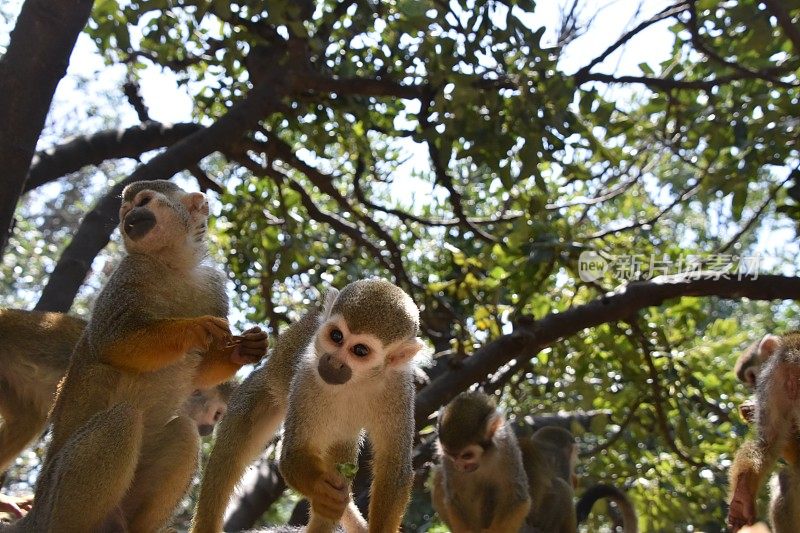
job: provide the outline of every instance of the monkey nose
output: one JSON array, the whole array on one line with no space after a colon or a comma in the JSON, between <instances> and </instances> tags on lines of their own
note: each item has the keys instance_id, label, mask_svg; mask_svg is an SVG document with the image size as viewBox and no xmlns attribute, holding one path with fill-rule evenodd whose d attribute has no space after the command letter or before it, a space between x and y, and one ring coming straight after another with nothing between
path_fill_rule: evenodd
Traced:
<instances>
[{"instance_id":1,"label":"monkey nose","mask_svg":"<svg viewBox=\"0 0 800 533\"><path fill-rule=\"evenodd\" d=\"M123 224L123 230L128 237L135 241L147 234L156 224L156 217L149 209L142 207L136 207L129 212L125 217Z\"/></svg>"},{"instance_id":2,"label":"monkey nose","mask_svg":"<svg viewBox=\"0 0 800 533\"><path fill-rule=\"evenodd\" d=\"M339 359L330 354L325 354L320 360L318 364L318 372L320 376L326 383L338 385L343 384L350 380L352 375L352 371L349 366Z\"/></svg>"}]
</instances>

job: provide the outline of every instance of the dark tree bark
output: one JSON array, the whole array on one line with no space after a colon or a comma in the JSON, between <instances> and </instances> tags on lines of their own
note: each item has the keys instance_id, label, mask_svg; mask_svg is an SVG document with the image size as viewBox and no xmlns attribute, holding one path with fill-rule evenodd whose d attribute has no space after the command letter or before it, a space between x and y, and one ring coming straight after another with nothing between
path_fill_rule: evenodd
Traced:
<instances>
[{"instance_id":1,"label":"dark tree bark","mask_svg":"<svg viewBox=\"0 0 800 533\"><path fill-rule=\"evenodd\" d=\"M416 396L416 423L418 428L425 426L429 416L459 393L467 389L512 360L520 358L530 359L545 347L588 328L628 318L647 307L660 305L667 300L683 296L715 296L723 298L748 298L756 300L800 300L800 277L789 277L776 275L744 276L738 281L734 275L731 279L713 279L714 273L708 273L709 279L694 279L690 276L670 276L647 282L634 282L620 290L583 305L572 308L560 313L552 313L537 321L530 318L525 322L520 322L512 333L501 337L485 345L466 358L461 366L454 368L432 380L431 384Z\"/></svg>"},{"instance_id":2,"label":"dark tree bark","mask_svg":"<svg viewBox=\"0 0 800 533\"><path fill-rule=\"evenodd\" d=\"M261 516L283 493L287 486L279 471L275 462L263 460L251 478L245 480L242 485L243 491L242 495L237 498L234 509L225 522L224 531L229 532L241 531L250 529Z\"/></svg>"},{"instance_id":3,"label":"dark tree bark","mask_svg":"<svg viewBox=\"0 0 800 533\"><path fill-rule=\"evenodd\" d=\"M138 157L146 152L171 145L201 128L199 124L190 123L168 124L150 122L125 129L117 129L102 131L89 135L76 137L54 147L37 152L33 159L23 192L29 191L89 165L97 165L107 160L113 159Z\"/></svg>"},{"instance_id":4,"label":"dark tree bark","mask_svg":"<svg viewBox=\"0 0 800 533\"><path fill-rule=\"evenodd\" d=\"M46 118L57 85L66 72L70 57L79 33L88 21L93 0L27 0L23 5L10 39L6 54L0 60L0 159L3 165L0 192L0 254L5 250L17 202L23 189L35 148Z\"/></svg>"}]
</instances>

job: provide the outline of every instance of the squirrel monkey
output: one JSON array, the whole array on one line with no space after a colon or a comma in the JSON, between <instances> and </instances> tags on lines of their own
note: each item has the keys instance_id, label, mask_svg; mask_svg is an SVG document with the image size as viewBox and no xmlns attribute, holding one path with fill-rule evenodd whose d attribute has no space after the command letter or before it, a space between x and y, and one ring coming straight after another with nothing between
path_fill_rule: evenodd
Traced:
<instances>
[{"instance_id":1,"label":"squirrel monkey","mask_svg":"<svg viewBox=\"0 0 800 533\"><path fill-rule=\"evenodd\" d=\"M204 194L186 192L169 181L134 182L123 190L120 212L120 228L127 253L97 298L92 317L78 342L52 412L52 438L36 488L35 503L30 513L14 525L25 531L92 531L110 521L122 521L129 531L156 531L163 527L187 489L197 464L199 446L196 425L178 410L194 388L209 388L231 377L242 365L259 359L266 352L266 335L256 328L232 343L226 318L228 310L224 275L207 261L206 235L208 207Z\"/></svg>"},{"instance_id":2,"label":"squirrel monkey","mask_svg":"<svg viewBox=\"0 0 800 533\"><path fill-rule=\"evenodd\" d=\"M756 412L757 438L745 442L738 450L730 470L730 505L727 524L734 531L755 522L757 513L756 500L759 489L780 455L787 456L790 471L783 473L783 480L798 479L796 450L798 415L800 415L800 332L791 332L781 336L770 334L763 337L752 354L745 353L739 360L746 359L740 366L737 360L737 369L746 368L749 360L754 367L762 366L760 372L755 372ZM773 525L777 530L782 523L800 525L798 505L791 505L797 498L791 488L788 494L784 493L772 502Z\"/></svg>"},{"instance_id":3,"label":"squirrel monkey","mask_svg":"<svg viewBox=\"0 0 800 533\"><path fill-rule=\"evenodd\" d=\"M618 503L623 513L625 533L635 533L638 529L636 514L628 498L621 490L605 485L597 485L586 491L578 503L577 508L573 507L573 487L578 483L575 472L577 449L571 432L559 427L543 427L530 436L516 437L493 398L480 392L467 392L459 395L441 410L438 422L438 438L441 463L434 468L432 491L433 508L454 532L492 532L535 531L559 533L576 533L579 520L585 520L593 504L600 498L607 497Z\"/></svg>"},{"instance_id":4,"label":"squirrel monkey","mask_svg":"<svg viewBox=\"0 0 800 533\"><path fill-rule=\"evenodd\" d=\"M232 397L228 413L220 425L204 476L193 526L193 532L220 532L224 511L234 487L248 463L260 453L285 417L280 469L287 483L311 501L310 531L332 531L339 520L347 531L397 532L410 497L412 469L414 378L412 359L420 350L418 308L405 292L388 281L367 278L350 284L340 291L329 289L322 309L314 309L280 335L274 351L264 367L252 373ZM356 464L364 428L370 436L374 452L368 527L351 500L349 480L336 469L349 463Z\"/></svg>"},{"instance_id":5,"label":"squirrel monkey","mask_svg":"<svg viewBox=\"0 0 800 533\"><path fill-rule=\"evenodd\" d=\"M524 462L530 456L525 452L528 446L538 449L541 454L551 459L553 472L571 486L573 490L578 488L578 481L576 470L578 455L578 449L574 437L571 432L563 428L555 426L544 426L528 437L519 437L520 445L523 451L523 458ZM638 518L631 501L623 491L616 487L604 484L596 484L585 491L579 499L576 505L576 516L578 525L585 522L589 515L592 507L599 499L607 498L616 504L622 515L622 528L625 533L636 533L638 529Z\"/></svg>"},{"instance_id":6,"label":"squirrel monkey","mask_svg":"<svg viewBox=\"0 0 800 533\"><path fill-rule=\"evenodd\" d=\"M86 321L63 313L0 309L0 416L0 472L4 471L26 446L45 431L50 410L54 401L57 385L66 372L71 355L86 326ZM199 434L205 436L212 432L216 423L226 411L228 400L235 386L234 382L227 382L210 389L196 389L182 407L182 412L196 422Z\"/></svg>"},{"instance_id":7,"label":"squirrel monkey","mask_svg":"<svg viewBox=\"0 0 800 533\"><path fill-rule=\"evenodd\" d=\"M778 456L771 458L775 448L787 464L778 473L771 484L769 510L770 522L777 533L800 531L800 441L797 416L799 403L791 398L792 392L798 385L792 382L796 374L782 374L786 367L797 374L800 370L800 332L790 332L783 336L769 335L749 346L737 359L734 370L738 378L750 389L755 391L755 398L743 402L739 407L740 414L747 423L757 423L759 441L746 441L739 450L730 471L731 490L728 526L735 531L744 524L753 524L757 515L756 503L757 493L772 465L765 462L772 460L773 465ZM761 401L769 402L776 398L783 401L779 404L767 404L762 412ZM763 438L771 438L774 442L759 442Z\"/></svg>"},{"instance_id":8,"label":"squirrel monkey","mask_svg":"<svg viewBox=\"0 0 800 533\"><path fill-rule=\"evenodd\" d=\"M478 392L460 394L441 410L438 420L438 443L441 461L434 470L432 493L433 507L454 533L479 532L500 533L521 531L532 508L533 502L520 448L513 431L491 397Z\"/></svg>"}]
</instances>

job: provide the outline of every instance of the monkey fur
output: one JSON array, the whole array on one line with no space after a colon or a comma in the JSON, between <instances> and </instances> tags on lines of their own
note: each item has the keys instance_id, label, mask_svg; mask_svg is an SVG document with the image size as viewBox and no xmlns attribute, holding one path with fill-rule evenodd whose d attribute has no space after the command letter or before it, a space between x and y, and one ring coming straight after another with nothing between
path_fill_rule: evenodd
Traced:
<instances>
[{"instance_id":1,"label":"monkey fur","mask_svg":"<svg viewBox=\"0 0 800 533\"><path fill-rule=\"evenodd\" d=\"M756 352L747 358L762 366L755 379L755 418L757 437L744 443L740 446L730 470L730 507L728 513L727 525L733 532L755 522L757 513L756 499L758 492L779 456L786 456L789 464L786 470L779 475L777 486L784 490L789 486L788 481L798 479L796 452L798 418L800 414L800 332L791 332L780 336L771 334L764 336L758 344ZM798 510L790 508L796 499L795 492L773 494L771 509L773 527L777 530L784 530L784 523L793 525ZM737 368L745 367L737 362Z\"/></svg>"},{"instance_id":2,"label":"monkey fur","mask_svg":"<svg viewBox=\"0 0 800 533\"><path fill-rule=\"evenodd\" d=\"M530 490L521 451L513 431L497 408L493 399L485 394L474 392L460 394L440 412L438 423L438 439L441 461L434 470L432 490L432 504L442 519L454 533L477 532L499 533L520 531L536 504L530 495L539 493ZM568 507L572 511L572 505L570 500Z\"/></svg>"},{"instance_id":3,"label":"monkey fur","mask_svg":"<svg viewBox=\"0 0 800 533\"><path fill-rule=\"evenodd\" d=\"M730 506L727 523L732 532L755 522L757 511L757 493L779 456L786 462L770 484L769 516L774 533L800 532L800 432L797 425L800 406L796 398L797 378L800 368L800 332L790 332L782 336L768 335L750 346L737 359L734 370L738 378L755 392L755 399L743 402L738 409L745 422L756 424L758 437L754 440L747 440L738 450L730 470Z\"/></svg>"},{"instance_id":4,"label":"monkey fur","mask_svg":"<svg viewBox=\"0 0 800 533\"><path fill-rule=\"evenodd\" d=\"M259 454L285 418L280 468L287 483L311 500L310 531L332 531L338 521L349 531L389 532L398 530L410 496L412 473L414 374L411 360L423 346L417 337L420 313L410 297L398 287L384 280L368 279L351 283L340 291L329 289L322 309L313 309L281 335L265 366L249 375L231 399L229 410L216 435L216 441L203 477L193 528L194 532L219 532L224 511L234 487L248 463ZM374 452L373 469L368 526L351 500L349 482L335 470L338 463L356 463L364 429L369 434Z\"/></svg>"},{"instance_id":5,"label":"monkey fur","mask_svg":"<svg viewBox=\"0 0 800 533\"><path fill-rule=\"evenodd\" d=\"M52 437L37 485L33 510L13 526L22 531L92 531L111 521L122 522L129 531L154 531L164 527L187 488L197 466L199 443L195 423L178 411L193 389L212 387L230 378L242 365L259 359L266 350L266 335L256 329L245 334L239 342L233 345L226 317L228 310L224 275L207 261L206 236L208 205L202 193L187 193L169 181L152 181L129 184L122 193L120 228L127 253L97 298L92 317L77 344L66 375L60 385L51 417Z\"/></svg>"},{"instance_id":6,"label":"monkey fur","mask_svg":"<svg viewBox=\"0 0 800 533\"><path fill-rule=\"evenodd\" d=\"M0 472L4 472L21 451L46 430L48 416L54 402L57 385L66 372L72 352L87 324L85 320L62 313L33 311L13 309L0 309L0 414L2 418L0 425ZM196 422L198 431L201 436L209 435L227 408L227 403L235 386L235 382L227 382L210 389L194 391L182 407L182 412Z\"/></svg>"}]
</instances>

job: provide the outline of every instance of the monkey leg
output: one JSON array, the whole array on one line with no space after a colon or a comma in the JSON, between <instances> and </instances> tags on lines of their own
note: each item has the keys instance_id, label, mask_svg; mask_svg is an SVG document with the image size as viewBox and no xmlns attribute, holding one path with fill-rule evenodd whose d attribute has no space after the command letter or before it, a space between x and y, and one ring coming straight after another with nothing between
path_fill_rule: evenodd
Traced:
<instances>
[{"instance_id":1,"label":"monkey leg","mask_svg":"<svg viewBox=\"0 0 800 533\"><path fill-rule=\"evenodd\" d=\"M186 491L197 468L199 449L199 440L195 423L187 417L180 416L173 419L157 434L144 443L138 467L130 490L123 502L123 511L133 532L156 531L165 526Z\"/></svg>"},{"instance_id":2,"label":"monkey leg","mask_svg":"<svg viewBox=\"0 0 800 533\"><path fill-rule=\"evenodd\" d=\"M404 436L397 434L398 442L388 443L384 439L389 436L376 434L372 436L375 453L373 463L373 480L371 486L368 524L370 532L397 532L410 499L413 477L410 456L411 449L410 442L406 445Z\"/></svg>"},{"instance_id":3,"label":"monkey leg","mask_svg":"<svg viewBox=\"0 0 800 533\"><path fill-rule=\"evenodd\" d=\"M771 488L770 513L770 522L774 533L787 533L800 531L800 472L797 467L787 466L781 470L773 480Z\"/></svg>"},{"instance_id":4,"label":"monkey leg","mask_svg":"<svg viewBox=\"0 0 800 533\"><path fill-rule=\"evenodd\" d=\"M47 421L47 412L41 412L33 402L26 402L7 385L0 385L0 413L4 419L0 423L0 473L5 472L14 460L25 447L44 431Z\"/></svg>"},{"instance_id":5,"label":"monkey leg","mask_svg":"<svg viewBox=\"0 0 800 533\"><path fill-rule=\"evenodd\" d=\"M96 530L115 509L122 499L130 485L134 475L142 441L143 425L141 412L127 404L120 404L92 416L43 467L43 472L37 484L34 508L22 521L23 531L57 531L67 533L80 533Z\"/></svg>"},{"instance_id":6,"label":"monkey leg","mask_svg":"<svg viewBox=\"0 0 800 533\"><path fill-rule=\"evenodd\" d=\"M222 530L224 513L235 486L248 464L261 453L284 418L286 411L285 400L264 392L264 372L269 370L268 366L255 372L242 383L231 401L229 411L223 418L216 433L215 443L204 473L197 505L191 531L198 533L206 532L217 533Z\"/></svg>"}]
</instances>

